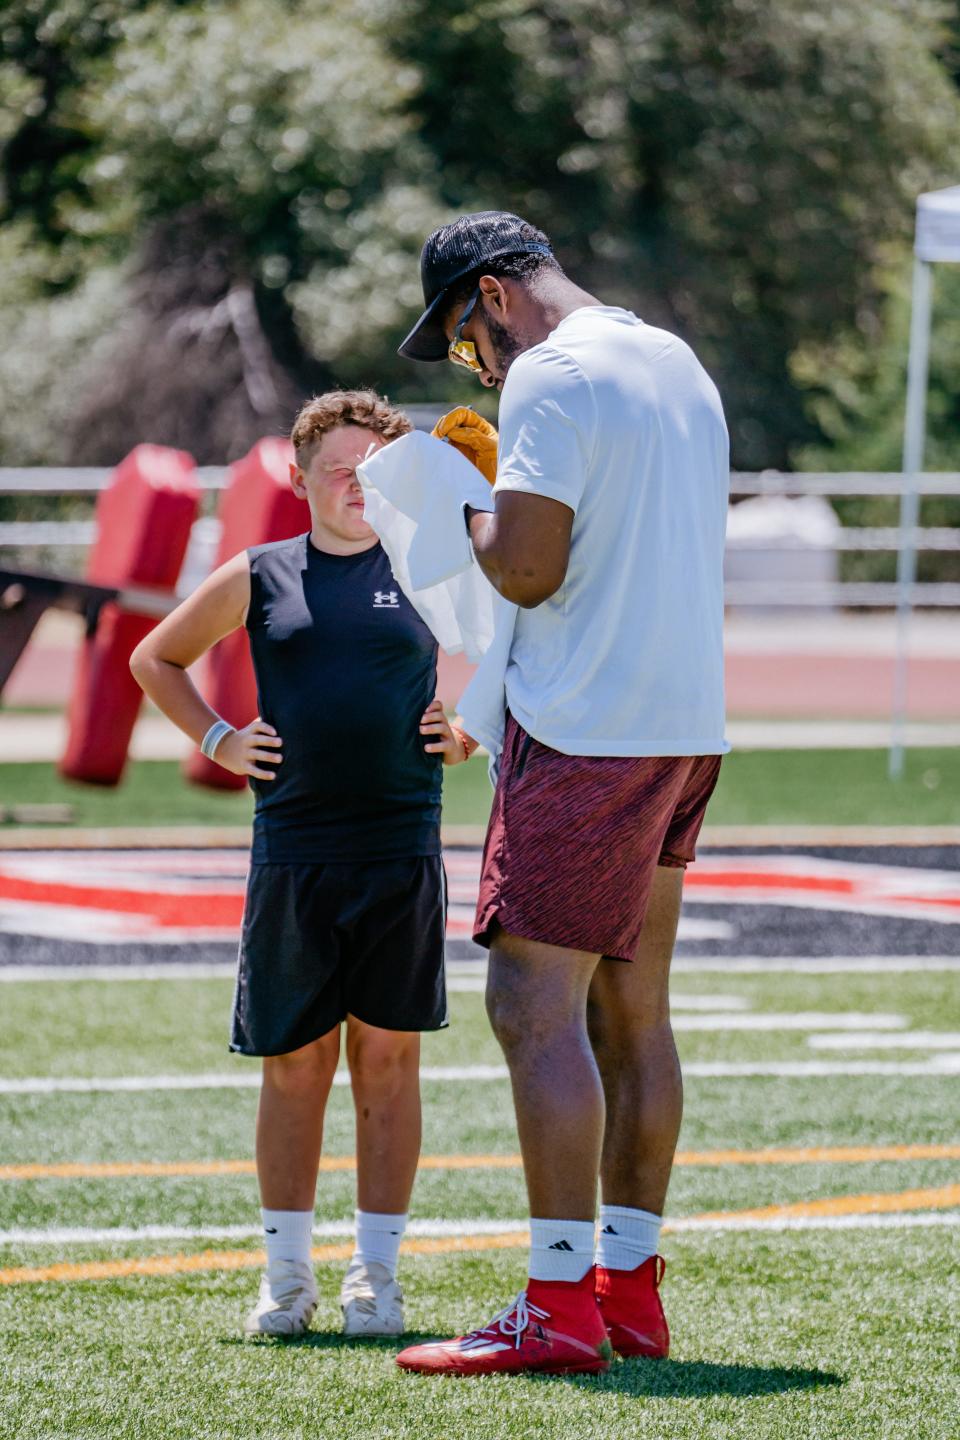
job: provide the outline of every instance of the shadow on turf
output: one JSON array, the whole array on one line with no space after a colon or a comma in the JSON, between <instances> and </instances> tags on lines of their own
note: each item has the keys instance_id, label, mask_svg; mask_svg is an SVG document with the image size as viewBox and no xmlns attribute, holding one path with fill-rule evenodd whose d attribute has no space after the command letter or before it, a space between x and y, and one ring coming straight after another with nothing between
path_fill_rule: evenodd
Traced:
<instances>
[{"instance_id":1,"label":"shadow on turf","mask_svg":"<svg viewBox=\"0 0 960 1440\"><path fill-rule=\"evenodd\" d=\"M405 1346L433 1341L437 1338L434 1334L407 1331L400 1337L346 1337L340 1329L327 1331L312 1329L297 1337L271 1336L221 1336L218 1343L225 1345L238 1345L268 1350L279 1346L283 1348L302 1348L328 1350L376 1350L396 1354Z\"/></svg>"},{"instance_id":2,"label":"shadow on turf","mask_svg":"<svg viewBox=\"0 0 960 1440\"><path fill-rule=\"evenodd\" d=\"M624 1394L676 1398L719 1395L756 1396L846 1384L846 1378L833 1372L799 1367L764 1366L671 1360L650 1361L641 1359L616 1362L606 1374L598 1376L541 1377L544 1381L552 1379L571 1385L617 1391Z\"/></svg>"},{"instance_id":3,"label":"shadow on turf","mask_svg":"<svg viewBox=\"0 0 960 1440\"><path fill-rule=\"evenodd\" d=\"M718 1395L755 1396L846 1384L846 1378L833 1372L799 1367L765 1366L670 1360L663 1361L630 1360L614 1362L609 1372L599 1376L579 1375L558 1376L534 1375L525 1378L541 1384L559 1382L577 1387L614 1391L630 1395L675 1398ZM341 1331L310 1330L304 1335L287 1339L245 1339L239 1336L221 1338L220 1343L226 1345L253 1345L267 1349L276 1346L330 1350L367 1350L395 1354L401 1347L436 1340L436 1335L416 1332L405 1333L401 1342L391 1337L346 1338Z\"/></svg>"}]
</instances>

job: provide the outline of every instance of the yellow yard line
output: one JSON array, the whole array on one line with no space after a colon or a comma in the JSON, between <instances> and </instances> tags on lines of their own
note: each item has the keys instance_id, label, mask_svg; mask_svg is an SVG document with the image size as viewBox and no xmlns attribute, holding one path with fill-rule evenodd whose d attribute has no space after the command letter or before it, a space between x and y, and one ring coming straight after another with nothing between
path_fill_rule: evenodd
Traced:
<instances>
[{"instance_id":1,"label":"yellow yard line","mask_svg":"<svg viewBox=\"0 0 960 1440\"><path fill-rule=\"evenodd\" d=\"M265 1251L230 1250L88 1262L62 1263L39 1267L17 1267L0 1270L0 1286L50 1282L73 1283L105 1279L261 1268L266 1263ZM710 1212L692 1218L705 1222L745 1222L809 1217L910 1212L919 1210L949 1208L960 1205L960 1183L943 1187L839 1197L731 1212ZM502 1234L411 1239L402 1246L407 1254L434 1255L523 1247L529 1242L528 1232L519 1231ZM315 1262L329 1262L349 1259L354 1249L352 1242L314 1247L311 1254Z\"/></svg>"},{"instance_id":2,"label":"yellow yard line","mask_svg":"<svg viewBox=\"0 0 960 1440\"><path fill-rule=\"evenodd\" d=\"M678 1152L675 1163L679 1166L780 1165L815 1163L852 1163L960 1159L960 1144L919 1144L909 1145L773 1148L755 1151L727 1150ZM0 1165L0 1182L51 1179L107 1179L153 1177L195 1177L254 1174L255 1166L253 1160L214 1160L210 1161L66 1162L55 1164L22 1164ZM516 1169L521 1165L520 1155L455 1155L421 1156L420 1170ZM322 1157L320 1172L351 1172L357 1168L354 1156Z\"/></svg>"},{"instance_id":3,"label":"yellow yard line","mask_svg":"<svg viewBox=\"0 0 960 1440\"><path fill-rule=\"evenodd\" d=\"M856 1163L894 1161L960 1159L960 1144L915 1144L911 1145L845 1146L832 1147L770 1148L755 1151L723 1150L696 1152L677 1152L676 1165L703 1166L831 1163Z\"/></svg>"},{"instance_id":4,"label":"yellow yard line","mask_svg":"<svg viewBox=\"0 0 960 1440\"><path fill-rule=\"evenodd\" d=\"M224 1271L261 1268L266 1262L266 1251L233 1250L77 1263L60 1263L43 1267L18 1267L0 1270L0 1286L50 1282L68 1283L139 1276L151 1277L194 1272ZM403 1249L406 1254L432 1255L506 1248L520 1248L529 1242L528 1232L513 1232L504 1234L415 1239L404 1242ZM310 1252L315 1263L348 1260L354 1252L354 1242L316 1246Z\"/></svg>"},{"instance_id":5,"label":"yellow yard line","mask_svg":"<svg viewBox=\"0 0 960 1440\"><path fill-rule=\"evenodd\" d=\"M49 1179L105 1179L151 1177L194 1177L255 1174L255 1163L251 1160L160 1162L108 1162L100 1163L68 1162L47 1165L30 1163L26 1164L0 1165L0 1181L15 1181ZM451 1155L421 1157L419 1168L426 1170L507 1169L519 1168L521 1162L520 1155ZM352 1156L321 1157L320 1172L353 1172L356 1168L356 1158Z\"/></svg>"},{"instance_id":6,"label":"yellow yard line","mask_svg":"<svg viewBox=\"0 0 960 1440\"><path fill-rule=\"evenodd\" d=\"M960 1204L960 1184L951 1184L941 1187L909 1190L897 1193L879 1193L831 1197L809 1201L730 1212L709 1212L696 1218L701 1221L751 1221L778 1220L807 1217L823 1217L907 1212L920 1210L952 1208Z\"/></svg>"},{"instance_id":7,"label":"yellow yard line","mask_svg":"<svg viewBox=\"0 0 960 1440\"><path fill-rule=\"evenodd\" d=\"M255 1173L255 1163L251 1160L222 1160L218 1161L173 1162L144 1161L140 1162L110 1162L100 1163L68 1162L52 1164L25 1163L0 1166L0 1181L15 1181L53 1179L109 1179L147 1177L211 1176Z\"/></svg>"}]
</instances>

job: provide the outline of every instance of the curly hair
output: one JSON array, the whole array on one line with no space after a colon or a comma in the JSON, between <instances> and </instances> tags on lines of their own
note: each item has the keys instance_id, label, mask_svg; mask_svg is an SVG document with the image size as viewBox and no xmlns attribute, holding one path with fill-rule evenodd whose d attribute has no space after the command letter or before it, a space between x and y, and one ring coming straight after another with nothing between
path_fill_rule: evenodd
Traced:
<instances>
[{"instance_id":1,"label":"curly hair","mask_svg":"<svg viewBox=\"0 0 960 1440\"><path fill-rule=\"evenodd\" d=\"M373 431L387 443L413 430L413 424L403 412L371 389L330 391L312 398L302 406L294 422L291 435L297 463L302 468L310 463L316 446L328 432L340 426L353 425Z\"/></svg>"}]
</instances>

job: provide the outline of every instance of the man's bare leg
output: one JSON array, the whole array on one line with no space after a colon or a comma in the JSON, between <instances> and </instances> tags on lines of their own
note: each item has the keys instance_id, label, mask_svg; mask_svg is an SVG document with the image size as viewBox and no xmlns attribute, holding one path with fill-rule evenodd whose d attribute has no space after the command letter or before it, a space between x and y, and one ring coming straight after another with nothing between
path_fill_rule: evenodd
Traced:
<instances>
[{"instance_id":1,"label":"man's bare leg","mask_svg":"<svg viewBox=\"0 0 960 1440\"><path fill-rule=\"evenodd\" d=\"M491 946L487 988L487 1011L509 1067L531 1212L535 1218L592 1221L595 1215L597 1181L604 1130L604 1099L600 1076L586 1029L587 994L600 957L531 941L498 930Z\"/></svg>"},{"instance_id":2,"label":"man's bare leg","mask_svg":"<svg viewBox=\"0 0 960 1440\"><path fill-rule=\"evenodd\" d=\"M594 1262L596 1194L604 1124L603 1089L587 1031L586 1007L591 978L600 956L534 942L497 929L491 945L487 990L488 1014L509 1066L531 1212L528 1281L523 1294L479 1330L450 1343L408 1347L397 1359L400 1367L428 1373L470 1374L538 1370L600 1373L608 1368L613 1351L597 1294Z\"/></svg>"},{"instance_id":3,"label":"man's bare leg","mask_svg":"<svg viewBox=\"0 0 960 1440\"><path fill-rule=\"evenodd\" d=\"M680 909L683 869L657 867L637 955L632 963L604 962L595 975L589 998L590 1032L603 1081L608 1111L601 1168L602 1207L596 1277L597 1294L613 1347L622 1355L661 1358L669 1354L669 1330L658 1292L663 1270L657 1255L661 1220L682 1116L682 1079L670 1023L668 980Z\"/></svg>"},{"instance_id":4,"label":"man's bare leg","mask_svg":"<svg viewBox=\"0 0 960 1440\"><path fill-rule=\"evenodd\" d=\"M263 1058L263 1075L256 1129L256 1159L262 1206L267 1209L282 1211L313 1211L325 1111L339 1057L340 1031L339 1025L314 1042L288 1054Z\"/></svg>"},{"instance_id":5,"label":"man's bare leg","mask_svg":"<svg viewBox=\"0 0 960 1440\"><path fill-rule=\"evenodd\" d=\"M683 1101L681 1072L670 1022L668 983L680 911L684 872L681 868L657 867L637 955L631 965L607 960L595 972L589 994L590 1035L602 1079L606 1103L606 1122L601 1168L602 1203L662 1214L679 1133Z\"/></svg>"},{"instance_id":6,"label":"man's bare leg","mask_svg":"<svg viewBox=\"0 0 960 1440\"><path fill-rule=\"evenodd\" d=\"M347 1025L347 1054L356 1113L358 1180L358 1205L361 1211L392 1214L406 1213L410 1200L421 1146L421 1105L419 1081L420 1033L390 1031L368 1025L351 1015Z\"/></svg>"}]
</instances>

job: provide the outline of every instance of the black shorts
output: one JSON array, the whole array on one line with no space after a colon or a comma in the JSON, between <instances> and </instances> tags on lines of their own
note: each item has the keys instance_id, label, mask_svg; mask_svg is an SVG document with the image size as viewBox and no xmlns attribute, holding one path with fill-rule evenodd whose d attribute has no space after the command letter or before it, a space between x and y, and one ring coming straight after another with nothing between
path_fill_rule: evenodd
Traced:
<instances>
[{"instance_id":1,"label":"black shorts","mask_svg":"<svg viewBox=\"0 0 960 1440\"><path fill-rule=\"evenodd\" d=\"M240 947L230 1049L243 1054L265 1056L289 1053L324 1035L351 1014L373 1026L402 1032L442 1029L448 1023L444 963L446 884L441 857L430 856L365 862L305 864L254 863L249 873Z\"/></svg>"}]
</instances>

